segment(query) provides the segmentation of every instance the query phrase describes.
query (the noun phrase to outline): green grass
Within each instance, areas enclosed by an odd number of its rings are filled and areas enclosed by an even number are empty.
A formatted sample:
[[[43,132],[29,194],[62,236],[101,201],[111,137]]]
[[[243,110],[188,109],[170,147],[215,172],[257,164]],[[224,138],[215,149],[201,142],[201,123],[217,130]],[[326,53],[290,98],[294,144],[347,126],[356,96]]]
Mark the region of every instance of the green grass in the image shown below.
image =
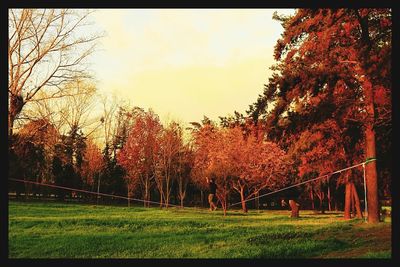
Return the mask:
[[[391,258],[391,222],[386,222],[375,225],[370,225],[360,220],[343,221],[341,213],[315,214],[311,211],[300,211],[301,218],[293,219],[288,217],[290,211],[250,211],[247,215],[237,211],[229,211],[226,217],[222,216],[222,211],[210,212],[203,210],[188,208],[182,210],[174,208],[164,209],[157,208],[97,206],[77,204],[35,203],[9,201],[9,258]]]

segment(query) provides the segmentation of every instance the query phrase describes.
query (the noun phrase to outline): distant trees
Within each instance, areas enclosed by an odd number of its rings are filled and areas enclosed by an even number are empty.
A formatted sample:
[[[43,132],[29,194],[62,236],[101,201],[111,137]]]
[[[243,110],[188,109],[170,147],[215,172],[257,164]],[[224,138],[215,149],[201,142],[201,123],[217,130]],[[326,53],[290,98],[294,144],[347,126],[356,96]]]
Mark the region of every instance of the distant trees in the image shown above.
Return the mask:
[[[152,189],[154,185],[158,190],[160,206],[168,207],[170,203],[172,188],[177,187],[179,199],[182,207],[186,194],[186,189],[189,182],[193,156],[189,144],[184,142],[182,126],[178,123],[173,121],[164,126],[160,122],[158,116],[151,110],[145,111],[142,109],[134,108],[133,117],[133,122],[130,128],[126,143],[123,147],[117,154],[118,163],[126,170],[126,182],[128,186],[129,195],[132,196],[133,193],[139,186],[142,192],[142,196],[145,201],[144,205],[148,208]]]
[[[282,188],[286,184],[290,166],[290,160],[286,155],[286,154],[277,144],[267,141],[263,138],[250,134],[247,138],[242,141],[234,153],[236,154],[236,162],[238,162],[238,171],[237,178],[233,182],[233,187],[240,195],[242,203],[242,209],[246,212],[247,210],[245,201],[250,198],[257,196],[261,190],[267,189],[272,190]],[[241,131],[236,131],[237,133],[241,133]]]
[[[158,139],[162,129],[157,115],[151,110],[147,112],[140,110],[135,116],[133,125],[125,145],[117,155],[117,159],[120,165],[127,171],[128,175],[126,178],[128,186],[128,194],[131,195],[137,184],[141,187],[142,192],[142,196],[145,201],[144,206],[148,207],[150,199],[150,190],[153,185],[156,174],[156,168],[160,146]],[[159,189],[161,195],[163,189]]]
[[[171,122],[164,128],[160,136],[159,143],[160,143],[159,158],[158,166],[160,171],[159,175],[156,175],[156,180],[159,185],[161,197],[161,199],[164,199],[166,207],[168,207],[170,200],[172,185],[173,180],[179,175],[182,170],[178,169],[178,165],[177,167],[179,153],[182,153],[183,144],[182,135],[182,128],[179,124],[175,122]],[[181,158],[180,164],[183,163]],[[181,191],[182,193],[183,188],[182,186]]]
[[[215,177],[216,182],[218,186],[217,195],[225,214],[228,206],[228,198],[229,194],[232,189],[236,190],[240,195],[243,211],[247,213],[246,200],[258,194],[263,189],[270,189],[277,188],[286,183],[285,178],[289,164],[285,157],[285,152],[280,149],[277,145],[255,136],[253,131],[246,135],[240,126],[235,126],[231,128],[220,128],[210,123],[206,124],[195,133],[195,163],[194,167],[197,174],[196,179],[198,183],[205,185],[204,179],[206,175]]]
[[[20,138],[25,135],[29,143],[46,133],[46,129],[53,128],[51,136],[45,136],[40,143],[41,150],[35,149],[36,153],[41,152],[44,166],[37,167],[41,181],[81,187],[81,175],[86,136],[81,131],[87,121],[85,116],[91,107],[88,102],[96,88],[88,83],[89,73],[86,59],[94,50],[99,34],[80,35],[78,29],[87,25],[91,11],[60,9],[9,9],[8,14],[9,25],[8,52],[8,93],[9,97],[8,122],[8,129],[10,140],[10,153],[15,155],[13,151],[19,151],[21,147]],[[13,173],[23,174],[31,179],[36,176],[23,169],[19,169],[16,165],[10,164]],[[17,134],[14,134],[15,123],[16,119],[21,119],[21,127]],[[34,124],[41,127],[34,127],[28,135],[24,134],[24,128]],[[31,154],[29,162],[33,162],[40,157]],[[23,155],[19,153],[18,160],[22,160]]]
[[[84,160],[82,166],[82,176],[85,180],[85,184],[89,186],[89,189],[94,190],[95,180],[98,180],[101,171],[104,167],[104,161],[103,156],[100,149],[91,139],[86,139],[86,148],[84,154]]]
[[[185,199],[187,195],[187,188],[189,183],[192,179],[192,171],[194,164],[194,156],[193,145],[191,141],[186,142],[188,143],[181,143],[178,153],[176,161],[174,165],[177,187],[178,185],[178,195],[180,202],[181,207],[183,208]]]

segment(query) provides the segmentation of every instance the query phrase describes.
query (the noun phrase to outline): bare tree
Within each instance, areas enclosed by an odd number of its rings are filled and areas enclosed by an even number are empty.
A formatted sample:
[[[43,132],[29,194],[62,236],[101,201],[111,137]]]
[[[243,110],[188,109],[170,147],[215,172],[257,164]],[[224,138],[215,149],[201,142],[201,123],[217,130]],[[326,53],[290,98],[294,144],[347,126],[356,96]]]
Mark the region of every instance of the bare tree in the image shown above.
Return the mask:
[[[46,119],[58,130],[60,134],[65,134],[75,127],[85,131],[85,137],[90,135],[101,126],[99,110],[94,109],[97,97],[96,92],[96,88],[94,84],[87,80],[77,80],[70,82],[62,87],[65,94],[63,98],[46,98],[46,92],[43,91],[38,93],[38,97],[43,97],[43,99],[39,101],[34,101],[21,112],[19,118],[18,122],[24,121],[26,119],[30,120],[35,119]],[[14,127],[17,127],[17,123]]]
[[[193,167],[194,162],[193,143],[189,142],[181,145],[179,151],[177,162],[176,171],[176,178],[178,185],[178,195],[180,202],[181,207],[183,208],[184,200],[186,196],[186,192],[187,186],[190,180],[191,175],[191,171]]]
[[[111,98],[110,99],[108,95],[103,95],[101,98],[102,109],[103,113],[101,119],[102,125],[103,123],[104,137],[104,144],[106,147],[111,145],[114,132],[115,132],[115,120],[114,120],[117,113],[118,107],[118,101],[119,101],[115,95]]]
[[[90,127],[95,124],[97,128],[100,124],[100,118],[93,112],[95,100],[96,87],[92,84],[85,81],[78,80],[68,84],[68,90],[72,93],[62,99],[62,103],[63,107],[60,111],[60,115],[66,123],[69,129],[76,127],[82,129]]]
[[[26,104],[34,100],[38,101],[47,98],[56,98],[65,96],[63,85],[73,80],[90,77],[85,60],[94,50],[97,39],[102,36],[98,34],[88,35],[87,32],[80,31],[82,27],[87,26],[87,20],[92,11],[60,9],[9,9],[9,26],[8,53],[9,74],[8,87],[9,98],[8,127],[9,135],[12,135],[15,120],[19,115]],[[37,97],[39,91],[47,91],[46,96],[42,99]]]
[[[161,176],[158,176],[159,183],[164,183],[165,186],[161,186],[164,190],[159,193],[164,196],[164,198],[166,207],[168,208],[169,204],[172,187],[174,172],[174,168],[177,162],[179,155],[180,150],[182,146],[182,127],[176,121],[172,121],[164,128],[160,138],[160,159],[159,163],[161,170]]]

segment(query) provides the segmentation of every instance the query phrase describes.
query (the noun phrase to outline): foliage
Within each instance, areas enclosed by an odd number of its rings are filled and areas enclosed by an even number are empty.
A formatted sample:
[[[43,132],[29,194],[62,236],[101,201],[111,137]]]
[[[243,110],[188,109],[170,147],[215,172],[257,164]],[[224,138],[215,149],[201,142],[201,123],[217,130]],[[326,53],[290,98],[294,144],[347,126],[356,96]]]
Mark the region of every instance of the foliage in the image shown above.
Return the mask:
[[[86,147],[84,156],[84,160],[82,168],[82,176],[85,177],[85,183],[88,185],[92,186],[94,183],[95,177],[100,175],[100,173],[103,168],[104,164],[103,157],[101,153],[101,151],[97,146],[91,139],[87,139],[89,140],[86,140]]]
[[[282,23],[284,32],[275,47],[275,58],[278,62],[271,68],[274,72],[257,101],[249,107],[248,114],[258,124],[263,124],[269,138],[279,143],[281,147],[290,153],[301,175],[306,173],[320,175],[341,166],[355,164],[369,157],[375,157],[375,149],[380,152],[380,156],[385,158],[390,152],[383,142],[375,143],[375,131],[386,132],[391,128],[391,118],[387,111],[391,109],[390,103],[391,77],[391,9],[382,9],[367,8],[363,9],[299,9],[293,17],[274,17]],[[368,196],[370,200],[371,218],[377,221],[376,170],[373,163],[367,166]],[[342,176],[339,182],[348,179]]]
[[[198,183],[205,187],[205,176],[214,176],[218,185],[217,196],[220,201],[226,213],[228,196],[233,188],[240,193],[242,202],[243,210],[247,211],[244,200],[257,194],[261,189],[275,189],[281,187],[287,182],[285,180],[289,163],[285,154],[277,145],[267,141],[257,135],[257,131],[251,132],[250,126],[246,127],[248,131],[239,126],[233,126],[229,128],[219,128],[212,124],[206,124],[195,133],[195,145],[196,143],[194,171],[197,175],[195,178]],[[245,188],[248,193],[246,197],[244,192]]]
[[[126,178],[128,190],[128,194],[130,197],[138,184],[142,188],[142,196],[146,201],[150,200],[150,188],[153,184],[158,155],[160,147],[158,140],[162,128],[157,115],[153,111],[149,110],[148,112],[141,112],[136,115],[126,143],[122,150],[117,155],[117,162],[126,170],[127,174]]]

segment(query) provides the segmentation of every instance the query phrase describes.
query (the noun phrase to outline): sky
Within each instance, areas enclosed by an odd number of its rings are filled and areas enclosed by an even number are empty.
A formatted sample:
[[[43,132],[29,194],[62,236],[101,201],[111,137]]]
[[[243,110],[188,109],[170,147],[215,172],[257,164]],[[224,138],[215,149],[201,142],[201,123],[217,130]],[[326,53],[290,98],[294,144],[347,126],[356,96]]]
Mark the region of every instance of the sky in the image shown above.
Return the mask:
[[[147,109],[152,108],[162,120],[175,119],[183,122],[200,121],[204,115],[218,122],[218,116],[227,116],[236,110],[243,113],[257,98],[271,74],[269,67],[274,64],[273,49],[283,30],[279,22],[271,19],[275,10],[280,14],[294,14],[294,9],[99,9],[92,16],[97,29],[106,33],[91,59],[99,91],[108,94],[113,94],[135,106]]]

